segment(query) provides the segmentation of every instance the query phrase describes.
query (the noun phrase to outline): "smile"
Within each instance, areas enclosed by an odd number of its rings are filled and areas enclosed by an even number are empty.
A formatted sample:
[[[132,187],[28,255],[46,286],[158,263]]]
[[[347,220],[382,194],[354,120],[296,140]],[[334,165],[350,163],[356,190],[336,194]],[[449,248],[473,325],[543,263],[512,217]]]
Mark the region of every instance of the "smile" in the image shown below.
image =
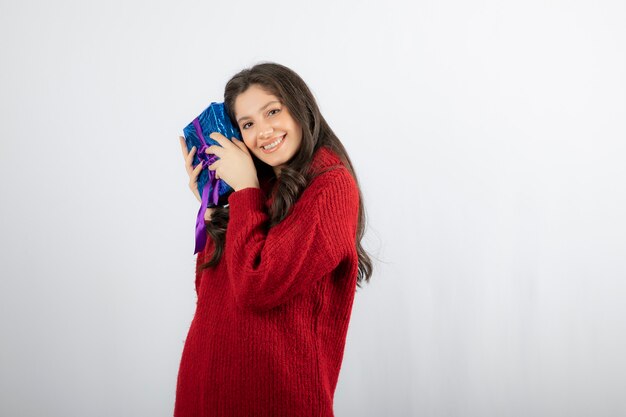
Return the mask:
[[[269,144],[264,147],[262,147],[265,153],[269,153],[273,152],[280,147],[280,146],[284,141],[285,136],[286,138],[286,134],[280,138],[270,144]]]

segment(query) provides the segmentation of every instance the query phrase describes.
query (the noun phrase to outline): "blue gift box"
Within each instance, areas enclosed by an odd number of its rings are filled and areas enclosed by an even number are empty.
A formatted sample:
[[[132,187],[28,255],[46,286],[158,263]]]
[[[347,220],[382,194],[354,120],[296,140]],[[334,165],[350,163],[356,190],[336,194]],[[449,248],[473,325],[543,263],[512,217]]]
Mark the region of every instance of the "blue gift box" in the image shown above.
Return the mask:
[[[240,130],[232,124],[227,114],[224,103],[212,102],[203,112],[183,129],[186,144],[188,152],[193,146],[197,147],[193,160],[193,167],[202,164],[203,168],[198,176],[197,183],[202,202],[196,220],[196,230],[195,253],[199,252],[206,246],[206,227],[204,221],[204,215],[207,207],[226,205],[228,195],[235,190],[221,179],[215,179],[215,171],[211,171],[206,167],[220,158],[215,155],[206,153],[204,149],[213,145],[222,146],[208,136],[213,132],[218,132],[230,140],[234,137],[241,140]]]
[[[204,166],[198,177],[198,190],[202,198],[206,190],[213,198],[216,192],[220,202],[225,203],[227,197],[233,190],[226,182],[221,179],[210,181],[210,174],[207,166],[214,161],[209,159],[213,156],[205,153],[204,149],[209,146],[214,145],[220,146],[218,142],[208,136],[213,132],[219,132],[230,140],[233,136],[241,141],[241,135],[239,129],[232,124],[227,114],[224,103],[212,102],[201,114],[183,129],[186,144],[188,151],[194,146],[196,147],[196,152],[193,159],[193,167],[202,162]],[[207,207],[213,207],[217,205],[222,205],[210,198]],[[213,158],[218,159],[215,155]]]

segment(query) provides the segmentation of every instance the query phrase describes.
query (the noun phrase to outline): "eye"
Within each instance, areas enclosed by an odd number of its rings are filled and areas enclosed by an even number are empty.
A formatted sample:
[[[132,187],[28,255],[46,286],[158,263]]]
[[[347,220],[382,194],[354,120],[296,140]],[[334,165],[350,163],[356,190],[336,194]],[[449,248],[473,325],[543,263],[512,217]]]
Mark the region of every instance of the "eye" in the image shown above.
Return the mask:
[[[280,112],[280,109],[273,109],[268,112],[268,115],[271,115],[276,114],[271,112]],[[247,123],[246,123],[240,128],[244,129],[247,129],[247,126],[251,123],[249,122]]]

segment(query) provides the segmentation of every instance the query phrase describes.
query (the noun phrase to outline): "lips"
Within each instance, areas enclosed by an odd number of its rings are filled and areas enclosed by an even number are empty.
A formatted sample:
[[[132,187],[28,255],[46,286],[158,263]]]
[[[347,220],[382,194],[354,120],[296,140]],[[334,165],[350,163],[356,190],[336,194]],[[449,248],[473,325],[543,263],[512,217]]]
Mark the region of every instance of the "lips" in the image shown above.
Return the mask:
[[[262,146],[265,146],[275,142],[277,140],[282,138],[281,142],[276,145],[275,147],[268,149],[266,149],[262,147],[261,148],[264,153],[271,153],[275,151],[279,148],[281,147],[285,140],[286,136],[286,134],[283,135],[275,138],[269,141],[265,144]]]
[[[285,135],[286,134],[279,136],[278,136],[271,139],[262,145],[261,146],[262,148],[274,142],[279,139],[284,137]]]

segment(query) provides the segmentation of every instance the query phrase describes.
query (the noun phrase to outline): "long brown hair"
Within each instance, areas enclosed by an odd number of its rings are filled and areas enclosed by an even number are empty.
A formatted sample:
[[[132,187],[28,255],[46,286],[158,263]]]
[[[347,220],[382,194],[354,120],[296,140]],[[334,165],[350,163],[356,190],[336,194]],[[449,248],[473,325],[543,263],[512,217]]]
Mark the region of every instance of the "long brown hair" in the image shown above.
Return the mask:
[[[297,73],[285,66],[271,62],[264,62],[239,72],[227,82],[224,95],[225,108],[232,123],[237,126],[234,110],[235,99],[253,84],[276,96],[287,108],[294,119],[302,128],[302,139],[299,151],[292,159],[281,168],[280,175],[277,179],[271,166],[261,161],[251,153],[260,182],[268,181],[272,184],[278,180],[276,193],[269,211],[270,221],[269,228],[273,227],[285,218],[293,205],[316,174],[310,173],[310,166],[315,152],[322,146],[330,148],[341,160],[355,180],[359,194],[359,208],[356,241],[356,248],[358,256],[358,265],[357,286],[361,287],[363,281],[369,282],[372,272],[372,262],[368,254],[361,245],[366,221],[362,195],[354,169],[345,148],[322,116],[315,99],[309,88]],[[215,249],[212,258],[207,262],[199,266],[199,271],[217,265],[224,250],[226,230],[229,218],[229,207],[216,207],[210,221],[206,222],[207,235],[215,242]]]

